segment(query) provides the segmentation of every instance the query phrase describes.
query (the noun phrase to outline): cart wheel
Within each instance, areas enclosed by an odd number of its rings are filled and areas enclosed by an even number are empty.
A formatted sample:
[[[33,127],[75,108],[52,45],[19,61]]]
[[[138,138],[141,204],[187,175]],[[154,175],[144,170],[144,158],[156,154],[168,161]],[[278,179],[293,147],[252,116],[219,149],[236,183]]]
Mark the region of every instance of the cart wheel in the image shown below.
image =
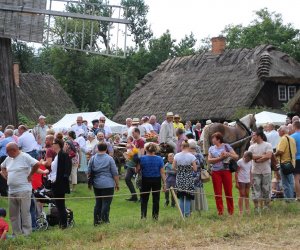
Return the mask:
[[[36,223],[36,227],[38,231],[46,231],[48,229],[49,225],[48,221],[43,217],[39,217],[41,218],[37,219]]]
[[[75,222],[73,218],[72,220],[68,221],[68,226],[69,228],[73,228],[75,226]]]

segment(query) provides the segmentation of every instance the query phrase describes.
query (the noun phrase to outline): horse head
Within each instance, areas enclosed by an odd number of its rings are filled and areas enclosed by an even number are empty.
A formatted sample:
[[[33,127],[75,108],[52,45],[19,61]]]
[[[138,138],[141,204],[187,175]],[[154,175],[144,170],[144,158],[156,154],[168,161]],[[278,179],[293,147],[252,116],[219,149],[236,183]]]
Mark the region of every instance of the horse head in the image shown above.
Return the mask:
[[[252,131],[256,131],[257,130],[256,121],[255,114],[250,114],[250,128]]]

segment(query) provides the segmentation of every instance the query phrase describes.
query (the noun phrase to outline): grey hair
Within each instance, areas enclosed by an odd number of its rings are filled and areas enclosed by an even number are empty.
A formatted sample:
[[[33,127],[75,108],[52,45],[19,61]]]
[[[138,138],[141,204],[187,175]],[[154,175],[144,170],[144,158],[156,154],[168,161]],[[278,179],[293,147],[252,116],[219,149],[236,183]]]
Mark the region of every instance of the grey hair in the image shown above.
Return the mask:
[[[284,132],[287,133],[289,132],[289,130],[288,126],[283,125],[281,126],[280,126],[279,130]]]
[[[9,136],[13,136],[14,132],[12,129],[6,129],[4,132],[4,134]]]

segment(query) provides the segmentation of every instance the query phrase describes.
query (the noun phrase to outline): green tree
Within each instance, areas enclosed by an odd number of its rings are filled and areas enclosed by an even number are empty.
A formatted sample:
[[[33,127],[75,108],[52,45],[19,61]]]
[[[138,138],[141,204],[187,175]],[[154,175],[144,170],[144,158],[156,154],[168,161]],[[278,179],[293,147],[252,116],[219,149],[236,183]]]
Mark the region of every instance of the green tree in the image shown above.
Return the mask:
[[[129,27],[129,31],[133,34],[133,40],[136,45],[140,47],[144,47],[147,41],[148,41],[152,38],[153,34],[153,33],[149,24],[148,25],[147,15],[149,11],[149,6],[145,4],[145,0],[122,0],[121,5],[125,7],[125,17],[131,22],[128,27]]]
[[[193,33],[189,34],[191,35],[185,35],[185,36],[179,43],[179,44],[174,46],[175,54],[177,56],[186,56],[191,55],[195,53],[195,46],[197,41]]]
[[[26,44],[25,42],[19,42],[15,41],[12,43],[13,59],[14,61],[19,63],[20,65],[20,71],[24,73],[31,72],[34,70],[34,62],[35,58],[34,53],[34,49]]]
[[[285,24],[283,23],[282,15],[274,12],[269,12],[268,8],[265,8],[256,12],[255,11],[256,17],[250,24],[246,26],[238,25],[230,25],[226,26],[222,33],[227,39],[227,44],[229,48],[252,48],[259,45],[264,44],[271,44],[277,47],[295,58],[300,62],[300,33],[299,29],[295,29],[291,23]]]

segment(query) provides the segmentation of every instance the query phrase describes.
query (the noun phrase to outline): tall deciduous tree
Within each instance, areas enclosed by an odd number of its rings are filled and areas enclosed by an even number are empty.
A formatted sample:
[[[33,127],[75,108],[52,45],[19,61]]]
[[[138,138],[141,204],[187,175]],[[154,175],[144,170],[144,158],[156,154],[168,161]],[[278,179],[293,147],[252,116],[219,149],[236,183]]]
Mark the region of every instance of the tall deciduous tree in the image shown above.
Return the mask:
[[[300,33],[299,29],[295,29],[291,23],[284,24],[282,17],[282,15],[274,12],[270,12],[267,8],[255,12],[256,17],[248,26],[236,25],[230,25],[226,26],[223,32],[227,39],[227,43],[229,48],[252,48],[261,44],[271,44],[277,47],[295,58],[300,62]]]
[[[125,12],[125,17],[132,23],[128,25],[130,31],[133,35],[133,40],[136,45],[136,46],[143,47],[145,46],[146,42],[150,40],[150,39],[153,35],[150,25],[148,24],[147,15],[149,11],[149,6],[145,4],[145,0],[122,0],[121,5],[125,7],[126,11]]]

